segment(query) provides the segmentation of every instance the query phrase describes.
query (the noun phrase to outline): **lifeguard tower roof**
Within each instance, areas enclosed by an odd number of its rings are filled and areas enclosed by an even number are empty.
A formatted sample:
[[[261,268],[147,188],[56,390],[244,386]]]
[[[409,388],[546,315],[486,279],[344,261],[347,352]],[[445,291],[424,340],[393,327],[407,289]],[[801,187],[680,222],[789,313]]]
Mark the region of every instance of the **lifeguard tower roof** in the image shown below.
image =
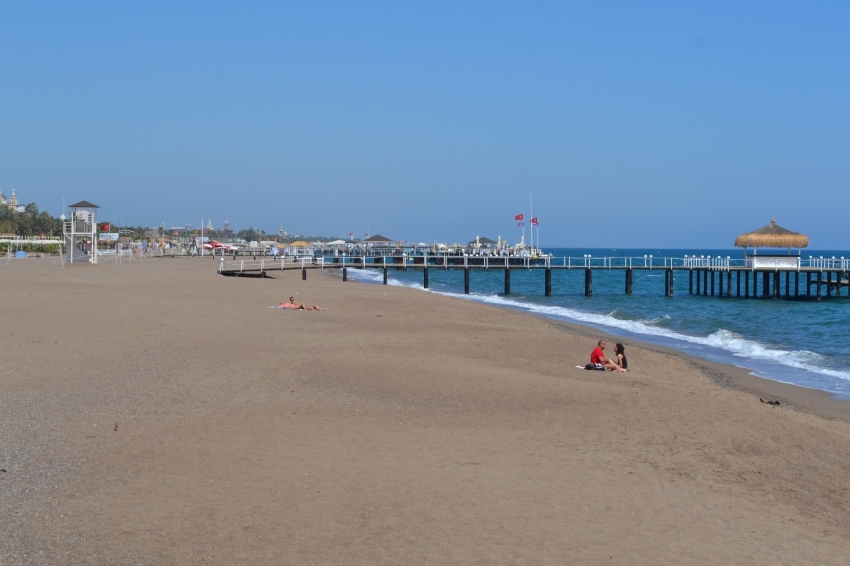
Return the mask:
[[[84,200],[77,203],[70,205],[69,204],[69,208],[100,208],[100,207],[87,201]]]

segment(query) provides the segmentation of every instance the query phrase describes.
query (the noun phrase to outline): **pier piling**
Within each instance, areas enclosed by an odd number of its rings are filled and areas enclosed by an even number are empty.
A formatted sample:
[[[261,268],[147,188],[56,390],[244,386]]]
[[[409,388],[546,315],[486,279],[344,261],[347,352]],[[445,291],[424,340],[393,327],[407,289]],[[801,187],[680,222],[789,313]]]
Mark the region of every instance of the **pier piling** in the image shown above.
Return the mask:
[[[828,299],[829,298],[831,297],[832,289],[832,272],[828,270],[827,275],[826,295]]]
[[[551,268],[546,267],[545,271],[544,282],[544,288],[545,296],[551,296],[552,292],[552,273]]]
[[[816,294],[817,300],[821,300],[822,296],[822,284],[823,280],[822,275],[823,275],[821,271],[820,270],[817,274],[817,296]]]
[[[746,270],[745,275],[745,298],[749,298],[749,290],[750,284],[749,286],[750,272]]]
[[[347,274],[347,269],[348,268],[344,267],[342,269],[342,278],[343,282],[347,282],[348,279]]]
[[[504,276],[504,292],[505,296],[510,294],[510,268],[506,266]]]
[[[669,271],[665,269],[665,274],[664,293],[665,297],[669,297]]]
[[[704,295],[708,295],[708,270],[703,270],[703,293]]]
[[[625,294],[633,294],[633,270],[630,268],[626,269],[625,282]]]
[[[811,278],[811,273],[807,271],[806,276],[806,295],[807,297],[811,297],[811,285],[812,283]]]
[[[795,273],[795,298],[799,297],[799,271],[798,271],[796,272]]]
[[[689,269],[689,294],[693,294],[693,269]]]
[[[711,271],[711,279],[710,283],[711,289],[711,296],[715,296],[715,272]]]
[[[699,295],[701,294],[701,281],[700,272],[698,269],[696,272],[696,294]]]
[[[387,267],[383,267],[383,284],[386,285],[387,285],[388,275],[388,269]]]
[[[737,282],[736,297],[739,298],[741,297],[741,273],[740,271],[736,273],[737,277]]]
[[[785,274],[785,295],[786,299],[790,298],[790,272],[786,271]]]
[[[773,293],[772,295],[774,299],[778,299],[780,296],[780,274],[778,270],[774,271],[773,284]]]
[[[586,269],[585,274],[585,296],[592,296],[592,269]]]
[[[731,271],[727,271],[727,292],[726,296],[731,299],[732,293],[732,273]]]
[[[427,266],[427,264],[423,269],[423,287],[426,289],[430,288],[429,287],[429,270]]]
[[[307,279],[307,275],[306,268],[304,267],[302,267],[302,280],[306,280]]]
[[[724,296],[723,274],[722,272],[718,272],[718,277],[719,293],[718,293],[720,297]]]
[[[674,295],[674,273],[673,269],[667,269],[668,275],[666,278],[667,284],[667,296],[672,298]]]
[[[465,267],[464,270],[464,294],[469,294],[470,292],[470,271],[469,267]]]

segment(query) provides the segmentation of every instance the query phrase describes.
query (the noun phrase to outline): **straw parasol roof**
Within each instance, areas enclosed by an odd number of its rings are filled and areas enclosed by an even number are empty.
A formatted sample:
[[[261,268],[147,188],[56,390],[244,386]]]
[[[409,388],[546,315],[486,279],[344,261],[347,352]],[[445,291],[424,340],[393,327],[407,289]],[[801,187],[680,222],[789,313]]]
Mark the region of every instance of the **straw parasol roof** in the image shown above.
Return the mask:
[[[736,238],[734,245],[737,247],[754,247],[791,248],[791,247],[802,248],[807,247],[809,243],[808,236],[788,230],[776,224],[776,220],[772,219],[768,225],[752,232],[741,235]]]
[[[309,247],[312,245],[311,244],[305,241],[298,241],[288,244],[288,246],[293,247]]]

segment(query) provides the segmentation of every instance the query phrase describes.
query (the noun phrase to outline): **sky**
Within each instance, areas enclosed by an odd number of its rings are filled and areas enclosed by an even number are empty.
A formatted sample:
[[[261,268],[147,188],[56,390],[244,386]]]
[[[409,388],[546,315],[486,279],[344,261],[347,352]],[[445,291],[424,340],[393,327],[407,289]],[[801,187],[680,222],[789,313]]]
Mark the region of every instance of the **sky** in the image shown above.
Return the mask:
[[[178,2],[63,2],[0,3],[0,190],[59,216],[63,201],[89,200],[101,206],[101,218],[126,225],[171,226],[204,222],[312,235],[363,237],[367,232],[410,241],[465,242],[480,236],[518,241],[522,232],[513,217],[528,213],[531,196],[543,246],[729,248],[737,235],[764,226],[773,218],[784,227],[809,235],[813,249],[850,249],[846,217],[850,200],[850,2],[532,2]]]

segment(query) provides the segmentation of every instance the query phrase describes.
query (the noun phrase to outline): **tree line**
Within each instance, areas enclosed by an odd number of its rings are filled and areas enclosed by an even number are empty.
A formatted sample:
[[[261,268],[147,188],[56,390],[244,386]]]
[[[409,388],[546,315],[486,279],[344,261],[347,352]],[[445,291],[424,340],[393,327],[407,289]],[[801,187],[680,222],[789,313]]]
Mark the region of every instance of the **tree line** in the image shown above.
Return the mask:
[[[23,236],[38,236],[42,234],[46,236],[60,236],[62,232],[62,224],[60,219],[53,217],[46,211],[40,211],[35,203],[26,204],[23,212],[18,212],[15,208],[0,206],[0,234],[13,234]]]

